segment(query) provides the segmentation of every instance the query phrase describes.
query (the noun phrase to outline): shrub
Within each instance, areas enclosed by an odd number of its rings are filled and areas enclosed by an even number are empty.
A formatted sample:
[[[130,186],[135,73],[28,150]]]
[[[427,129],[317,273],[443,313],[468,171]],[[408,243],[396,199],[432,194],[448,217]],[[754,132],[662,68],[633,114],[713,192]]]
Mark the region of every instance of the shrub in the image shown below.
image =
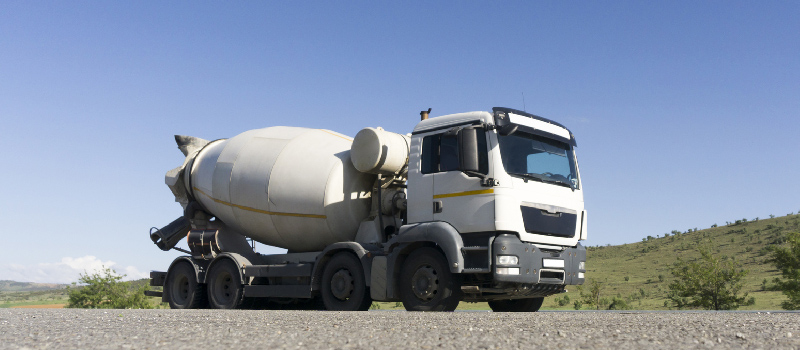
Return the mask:
[[[608,307],[608,310],[627,310],[631,309],[631,308],[626,301],[622,298],[618,296],[615,296],[611,301]]]
[[[130,283],[121,281],[125,275],[117,275],[112,269],[104,267],[101,272],[90,273],[81,274],[78,283],[73,282],[72,287],[68,287],[68,303],[66,307],[71,308],[118,309],[145,309],[154,308],[143,292],[149,287],[145,284],[138,288],[133,288]],[[86,285],[79,288],[76,286],[80,283]]]
[[[772,255],[769,261],[773,263],[781,272],[782,278],[775,278],[775,288],[782,291],[789,299],[781,304],[783,308],[789,310],[793,310],[800,309],[800,233],[795,232],[787,234],[787,240],[789,243],[789,247],[776,247],[772,248]]]
[[[741,268],[741,264],[725,257],[720,258],[711,254],[707,248],[700,248],[701,257],[696,261],[685,261],[679,258],[672,268],[671,272],[677,279],[669,285],[668,298],[677,308],[694,307],[712,310],[732,310],[744,305],[751,305],[755,302],[754,298],[747,299],[747,293],[741,296],[739,294],[743,286],[743,278],[747,275],[748,271]]]

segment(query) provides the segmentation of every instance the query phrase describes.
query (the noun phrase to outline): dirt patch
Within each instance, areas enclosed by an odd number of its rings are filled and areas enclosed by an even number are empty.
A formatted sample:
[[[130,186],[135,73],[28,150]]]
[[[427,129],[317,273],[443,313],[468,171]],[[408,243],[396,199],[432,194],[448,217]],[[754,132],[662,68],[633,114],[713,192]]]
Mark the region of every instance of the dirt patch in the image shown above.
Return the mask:
[[[66,304],[45,304],[43,305],[28,305],[14,306],[10,308],[64,308]]]

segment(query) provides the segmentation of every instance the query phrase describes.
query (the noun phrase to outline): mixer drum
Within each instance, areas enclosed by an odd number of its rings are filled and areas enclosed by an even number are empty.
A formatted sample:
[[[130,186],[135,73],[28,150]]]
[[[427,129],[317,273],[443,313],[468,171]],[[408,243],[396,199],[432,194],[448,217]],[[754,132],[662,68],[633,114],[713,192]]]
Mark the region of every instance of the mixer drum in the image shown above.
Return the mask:
[[[230,227],[261,243],[288,249],[295,252],[319,251],[331,243],[354,240],[361,221],[369,216],[371,201],[371,188],[377,176],[357,171],[350,161],[351,138],[326,130],[291,127],[272,127],[244,132],[230,139],[211,142],[198,153],[184,182],[189,192],[211,213]]]

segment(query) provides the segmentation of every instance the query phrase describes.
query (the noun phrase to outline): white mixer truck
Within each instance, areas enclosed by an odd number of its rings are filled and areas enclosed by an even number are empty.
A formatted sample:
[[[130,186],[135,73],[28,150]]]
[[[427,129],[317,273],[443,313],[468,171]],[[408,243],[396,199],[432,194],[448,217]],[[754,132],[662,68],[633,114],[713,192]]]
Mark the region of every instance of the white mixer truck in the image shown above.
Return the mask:
[[[161,250],[177,249],[189,255],[175,259],[166,272],[151,271],[151,286],[163,286],[163,291],[147,291],[148,295],[159,296],[173,308],[308,308],[334,310],[368,310],[373,301],[399,301],[410,311],[453,311],[461,301],[487,301],[493,311],[537,312],[544,298],[584,282],[586,249],[578,242],[587,238],[587,220],[573,134],[559,123],[521,111],[494,107],[492,112],[471,112],[428,118],[429,108],[411,133],[406,135],[366,127],[353,138],[331,131],[292,127],[272,127],[248,131],[229,139],[211,141],[176,135],[179,148],[186,157],[184,163],[166,174],[166,183],[184,210],[183,215],[165,227],[151,229],[150,237]],[[287,249],[287,254],[260,254],[254,251],[254,242]],[[189,250],[175,247],[185,236]]]

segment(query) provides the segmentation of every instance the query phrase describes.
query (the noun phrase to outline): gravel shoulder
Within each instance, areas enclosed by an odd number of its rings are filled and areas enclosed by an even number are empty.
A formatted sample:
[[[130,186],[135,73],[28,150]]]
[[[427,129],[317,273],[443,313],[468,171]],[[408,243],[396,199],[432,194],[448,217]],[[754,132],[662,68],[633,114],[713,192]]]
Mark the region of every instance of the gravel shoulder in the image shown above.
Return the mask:
[[[784,312],[544,312],[526,314],[481,312],[419,313],[396,311],[346,312],[239,310],[91,310],[69,309],[0,309],[0,349],[149,349],[158,348],[181,349],[214,348],[323,349],[394,349],[398,348],[439,349],[505,349],[509,348],[568,349],[714,348],[719,349],[800,349],[800,313]]]

